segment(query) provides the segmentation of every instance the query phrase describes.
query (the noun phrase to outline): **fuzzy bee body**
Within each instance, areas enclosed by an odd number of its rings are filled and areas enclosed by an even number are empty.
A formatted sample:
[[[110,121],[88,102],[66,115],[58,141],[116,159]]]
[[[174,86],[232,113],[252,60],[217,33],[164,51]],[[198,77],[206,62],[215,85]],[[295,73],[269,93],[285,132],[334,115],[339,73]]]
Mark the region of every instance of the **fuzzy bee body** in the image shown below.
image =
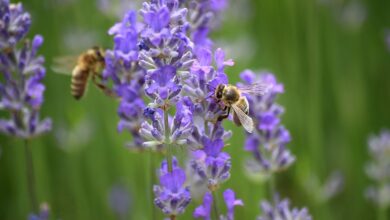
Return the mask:
[[[61,71],[65,68],[61,68],[61,66],[69,65],[69,59],[60,60],[62,59],[57,60],[59,68],[54,68],[56,72],[68,73],[71,72],[71,95],[77,100],[81,99],[84,95],[87,88],[88,82],[92,77],[92,82],[107,95],[112,96],[116,95],[108,88],[97,80],[101,78],[101,71],[105,66],[105,60],[104,55],[105,53],[103,49],[95,46],[78,56],[77,61],[75,66],[73,66],[71,71]]]
[[[245,98],[247,97],[241,97],[236,104],[246,115],[249,115],[249,104],[247,99]],[[236,125],[241,126],[242,124],[236,112],[234,110],[233,115],[233,120]]]

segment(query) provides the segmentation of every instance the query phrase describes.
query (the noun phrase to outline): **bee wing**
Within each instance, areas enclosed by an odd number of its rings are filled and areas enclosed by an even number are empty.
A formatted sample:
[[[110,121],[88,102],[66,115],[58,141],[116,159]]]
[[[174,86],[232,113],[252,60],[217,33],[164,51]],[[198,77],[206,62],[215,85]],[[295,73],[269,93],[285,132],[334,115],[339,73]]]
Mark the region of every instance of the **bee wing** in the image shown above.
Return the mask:
[[[262,96],[266,94],[270,88],[270,86],[266,84],[258,83],[253,83],[255,84],[246,85],[242,85],[237,88],[243,93],[245,93],[256,96]]]
[[[56,57],[53,59],[53,64],[51,67],[52,70],[56,73],[60,74],[71,75],[73,70],[77,63],[78,56],[76,55],[72,55],[68,56],[64,56]]]
[[[239,120],[244,128],[247,132],[252,133],[254,129],[254,124],[252,118],[250,117],[241,110],[240,107],[234,104],[233,103],[232,107]]]

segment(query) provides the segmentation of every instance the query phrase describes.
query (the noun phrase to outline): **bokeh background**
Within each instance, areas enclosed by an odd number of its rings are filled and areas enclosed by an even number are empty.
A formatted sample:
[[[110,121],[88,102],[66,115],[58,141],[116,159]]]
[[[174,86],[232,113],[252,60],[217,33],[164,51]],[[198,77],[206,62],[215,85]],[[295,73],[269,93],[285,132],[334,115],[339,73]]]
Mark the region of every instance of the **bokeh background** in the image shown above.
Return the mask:
[[[239,73],[246,68],[272,71],[285,86],[286,91],[277,101],[287,109],[282,121],[292,134],[293,140],[288,146],[298,159],[291,168],[277,176],[277,188],[282,197],[289,197],[293,206],[300,207],[307,206],[314,219],[376,219],[376,207],[364,197],[365,188],[372,182],[365,176],[364,168],[368,160],[367,137],[390,125],[390,45],[386,45],[386,28],[390,28],[390,1],[386,0],[275,0],[271,1],[259,0],[231,0],[231,6],[224,16],[220,27],[213,36],[218,45],[226,49],[237,65],[226,70],[232,82],[237,82]],[[45,80],[46,89],[42,115],[52,117],[54,122],[53,132],[32,141],[38,198],[40,202],[47,202],[50,206],[52,219],[119,219],[110,205],[114,201],[124,205],[125,219],[162,219],[160,211],[153,217],[150,180],[154,178],[148,161],[153,161],[156,168],[162,157],[130,152],[123,144],[131,137],[127,134],[117,134],[116,127],[118,119],[116,114],[117,102],[103,96],[100,91],[91,86],[86,99],[75,102],[69,91],[70,78],[53,73],[50,69],[53,57],[79,52],[94,45],[101,45],[108,48],[112,48],[112,39],[106,32],[118,19],[123,8],[118,6],[120,1],[86,0],[24,0],[25,9],[31,13],[33,22],[29,37],[36,33],[42,34],[46,40],[40,52],[46,57],[47,76]],[[8,220],[25,219],[30,211],[26,182],[23,141],[0,135],[0,219]],[[223,186],[235,189],[238,197],[244,200],[245,206],[236,208],[237,219],[253,219],[260,213],[259,201],[267,196],[267,185],[248,179],[243,168],[244,159],[251,155],[243,150],[244,135],[242,129],[234,127],[230,121],[225,124],[235,132],[228,149],[232,156],[232,178]],[[321,196],[329,178],[335,172],[344,177],[342,190],[326,200]],[[188,207],[185,216],[178,219],[190,219],[195,205]],[[129,1],[128,7],[135,7],[137,2]]]

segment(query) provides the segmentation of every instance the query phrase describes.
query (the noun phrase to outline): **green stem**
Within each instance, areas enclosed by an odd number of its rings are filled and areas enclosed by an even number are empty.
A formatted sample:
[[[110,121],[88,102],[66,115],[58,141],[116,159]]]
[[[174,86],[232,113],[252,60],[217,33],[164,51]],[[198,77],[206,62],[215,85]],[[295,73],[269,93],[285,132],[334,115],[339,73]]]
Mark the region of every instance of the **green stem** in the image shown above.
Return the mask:
[[[35,188],[35,179],[33,162],[33,158],[31,150],[29,145],[29,141],[26,139],[24,143],[25,151],[25,159],[27,180],[29,197],[30,199],[31,207],[35,213],[35,211],[38,211],[38,207],[37,202]]]
[[[147,190],[147,194],[146,194],[148,199],[147,200],[148,204],[150,204],[152,219],[156,219],[156,214],[154,204],[153,202],[154,198],[153,191],[152,193],[153,187],[153,183],[155,182],[154,178],[155,172],[153,157],[153,152],[146,152],[147,154],[146,156],[147,158],[145,171],[147,172],[144,172],[150,175],[145,175],[146,179],[146,184],[148,184]]]
[[[276,190],[275,192],[275,181],[274,176],[275,175],[271,174],[268,181],[269,189],[269,197],[270,201],[273,201],[275,194]]]
[[[173,147],[170,141],[170,130],[168,118],[168,110],[166,109],[164,109],[164,119],[165,141],[164,141],[166,149],[167,154],[168,170],[170,172],[172,172],[172,147]]]
[[[379,207],[378,210],[378,220],[387,220],[387,210],[388,209],[384,208]]]
[[[212,193],[214,201],[213,205],[213,209],[214,215],[216,220],[218,220],[220,215],[219,216],[218,201],[216,194],[216,193],[214,190]]]

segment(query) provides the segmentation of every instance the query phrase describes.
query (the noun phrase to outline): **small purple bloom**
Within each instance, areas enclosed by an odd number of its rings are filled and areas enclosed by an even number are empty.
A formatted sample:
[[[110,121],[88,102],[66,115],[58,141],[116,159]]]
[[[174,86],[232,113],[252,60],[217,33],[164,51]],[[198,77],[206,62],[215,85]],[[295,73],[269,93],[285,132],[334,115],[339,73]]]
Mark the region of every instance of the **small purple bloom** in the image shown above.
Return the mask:
[[[236,199],[234,190],[228,189],[224,191],[223,195],[227,208],[227,214],[225,219],[228,220],[234,220],[234,207],[237,206],[242,206],[244,205],[241,199]]]
[[[178,84],[178,80],[176,76],[176,68],[172,66],[165,66],[153,72],[147,80],[147,86],[145,90],[146,94],[152,98],[153,99],[161,100],[162,102],[167,99],[171,99],[179,94],[181,90],[181,86],[179,85]]]
[[[202,218],[205,220],[211,220],[211,211],[213,202],[213,198],[211,193],[210,192],[206,192],[203,199],[203,204],[201,205],[196,208],[193,214],[194,218]]]
[[[390,130],[382,130],[378,136],[371,136],[368,142],[369,148],[369,152],[372,158],[372,160],[367,164],[366,168],[366,172],[369,177],[375,182],[376,186],[371,186],[366,190],[366,195],[369,199],[373,201],[382,208],[386,208],[390,207]]]
[[[36,214],[30,214],[27,219],[30,220],[48,220],[49,218],[49,206],[45,203],[43,203],[40,208],[40,211],[38,215]]]
[[[171,172],[169,172],[167,166],[167,162],[163,161],[160,172],[160,185],[154,185],[154,192],[156,197],[154,201],[157,207],[159,207],[163,212],[165,214],[169,216],[176,216],[183,213],[188,204],[190,203],[191,199],[189,188],[184,186],[186,180],[186,176],[184,171],[177,165],[177,162],[174,162],[173,168]],[[173,161],[176,161],[175,157]]]
[[[120,216],[121,218],[122,219],[127,218],[126,217],[130,210],[131,206],[131,199],[128,190],[122,185],[114,185],[111,189],[109,195],[109,205],[116,215]]]
[[[385,43],[388,50],[389,52],[390,50],[390,31],[388,28],[385,32]]]
[[[227,152],[222,152],[223,146],[224,148],[224,143],[222,139],[217,139],[213,141],[204,137],[203,142],[203,150],[198,150],[193,153],[193,158],[191,164],[196,173],[208,183],[208,187],[212,192],[219,188],[219,185],[225,181],[230,178],[230,171],[231,165],[230,156]]]
[[[288,199],[285,199],[280,202],[276,201],[274,205],[270,204],[268,201],[264,201],[261,203],[262,215],[257,218],[257,220],[311,220],[312,218],[308,212],[309,211],[305,208],[300,209],[294,208],[291,210],[289,206],[289,202]]]

